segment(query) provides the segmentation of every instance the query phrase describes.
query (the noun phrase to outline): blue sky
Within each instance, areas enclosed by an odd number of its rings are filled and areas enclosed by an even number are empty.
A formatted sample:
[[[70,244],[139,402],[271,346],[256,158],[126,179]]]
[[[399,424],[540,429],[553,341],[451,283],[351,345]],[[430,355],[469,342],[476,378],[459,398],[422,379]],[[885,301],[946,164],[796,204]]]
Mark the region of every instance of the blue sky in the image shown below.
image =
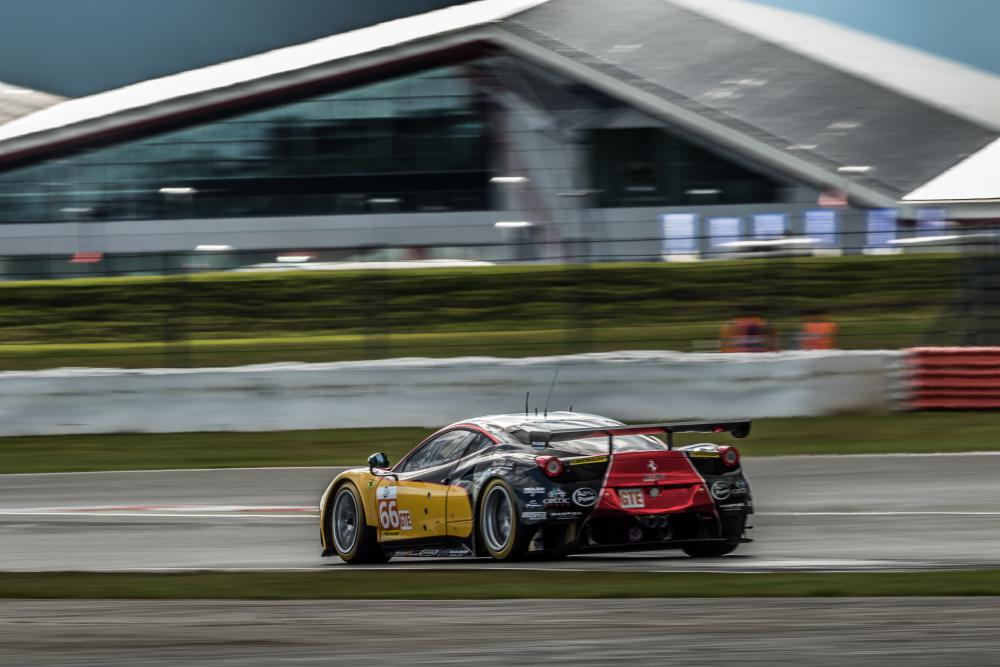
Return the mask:
[[[201,0],[0,0],[0,81],[77,96],[149,78],[301,42],[399,16],[454,4],[452,0]],[[810,12],[844,24],[1000,74],[1000,49],[994,47],[996,26],[1000,25],[1000,0],[756,0],[774,6]]]
[[[1000,23],[1000,0],[754,0],[760,3],[814,14],[872,34],[924,50],[995,73],[1000,75],[1000,48],[997,48],[995,34]]]
[[[451,0],[0,0],[0,81],[74,96],[78,96],[138,81],[298,43],[401,16],[459,3]]]

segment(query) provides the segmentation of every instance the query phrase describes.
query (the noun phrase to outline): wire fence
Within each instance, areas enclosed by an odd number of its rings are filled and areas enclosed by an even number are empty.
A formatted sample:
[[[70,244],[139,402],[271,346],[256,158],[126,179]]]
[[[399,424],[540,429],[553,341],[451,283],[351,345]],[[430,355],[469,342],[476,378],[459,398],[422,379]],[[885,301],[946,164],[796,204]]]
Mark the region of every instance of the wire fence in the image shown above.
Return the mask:
[[[847,349],[879,349],[926,345],[1000,345],[1000,244],[992,231],[980,228],[900,244],[850,245],[856,235],[839,239],[836,247],[817,246],[804,237],[750,240],[721,248],[698,236],[694,245],[704,251],[663,254],[672,240],[651,236],[600,241],[573,239],[555,242],[523,236],[498,244],[240,250],[220,245],[167,254],[89,253],[3,258],[0,262],[0,368],[7,370],[70,366],[147,367],[221,366],[292,361],[314,362],[408,356],[526,356],[632,349],[719,352],[726,323],[750,312],[769,323],[775,349],[801,349],[805,321],[820,309],[837,326],[832,345]]]

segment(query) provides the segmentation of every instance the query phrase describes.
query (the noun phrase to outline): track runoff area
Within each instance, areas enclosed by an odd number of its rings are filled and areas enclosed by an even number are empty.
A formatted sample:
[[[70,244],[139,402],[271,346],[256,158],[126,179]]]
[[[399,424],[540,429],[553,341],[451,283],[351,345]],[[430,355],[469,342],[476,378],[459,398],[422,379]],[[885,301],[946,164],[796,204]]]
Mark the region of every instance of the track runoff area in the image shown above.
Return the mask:
[[[742,545],[733,555],[718,559],[692,559],[677,551],[572,556],[562,561],[500,564],[487,559],[396,558],[381,569],[507,569],[651,572],[729,571],[737,572],[948,570],[995,567],[1000,549],[1000,498],[994,481],[1000,477],[1000,453],[770,457],[743,459],[758,512],[753,518],[752,544]],[[0,571],[30,571],[343,570],[351,568],[336,558],[319,558],[316,502],[337,468],[259,468],[242,469],[0,475]]]

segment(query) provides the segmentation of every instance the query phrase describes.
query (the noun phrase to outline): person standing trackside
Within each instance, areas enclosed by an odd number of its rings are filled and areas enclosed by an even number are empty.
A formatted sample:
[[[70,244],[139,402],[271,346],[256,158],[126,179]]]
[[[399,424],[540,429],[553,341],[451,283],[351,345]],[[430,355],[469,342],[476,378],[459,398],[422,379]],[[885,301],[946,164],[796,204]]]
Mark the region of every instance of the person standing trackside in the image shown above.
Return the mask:
[[[734,353],[739,352],[771,352],[777,350],[777,346],[775,330],[767,320],[758,315],[757,309],[747,307],[742,309],[738,315],[723,325],[720,334],[720,348],[722,352]]]
[[[807,312],[800,332],[799,347],[803,350],[828,350],[837,348],[837,341],[838,325],[830,319],[827,312],[821,309],[815,309]]]

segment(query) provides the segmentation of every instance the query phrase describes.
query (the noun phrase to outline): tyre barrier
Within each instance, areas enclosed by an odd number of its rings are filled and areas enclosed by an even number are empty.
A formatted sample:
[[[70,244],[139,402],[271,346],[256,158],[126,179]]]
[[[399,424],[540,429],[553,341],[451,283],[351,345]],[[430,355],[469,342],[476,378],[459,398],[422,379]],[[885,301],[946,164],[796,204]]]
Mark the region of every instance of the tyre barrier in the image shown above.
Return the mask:
[[[905,361],[905,382],[906,389],[905,408],[911,410],[1000,410],[1000,347],[921,347],[906,350]]]

